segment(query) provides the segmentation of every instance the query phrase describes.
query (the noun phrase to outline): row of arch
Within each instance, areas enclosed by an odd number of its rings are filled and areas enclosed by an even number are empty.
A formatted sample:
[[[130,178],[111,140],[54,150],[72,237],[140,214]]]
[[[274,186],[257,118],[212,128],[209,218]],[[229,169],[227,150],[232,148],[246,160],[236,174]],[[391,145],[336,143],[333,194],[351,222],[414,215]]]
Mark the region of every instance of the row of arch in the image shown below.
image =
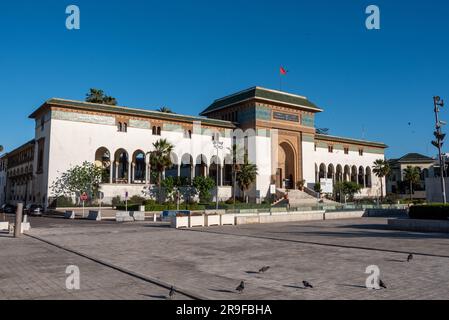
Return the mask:
[[[323,162],[319,166],[315,163],[315,181],[319,182],[321,178],[332,179],[334,183],[346,181],[351,181],[357,183],[365,188],[372,188],[372,170],[370,166],[365,167],[361,166],[358,167],[354,165],[351,166],[347,165],[343,166],[339,164],[335,166],[332,163],[326,166]]]
[[[149,163],[149,156],[142,150],[136,150],[131,155],[123,148],[117,149],[111,158],[111,152],[105,147],[101,147],[96,150],[95,157],[95,164],[103,169],[103,183],[132,184],[138,184],[155,183],[155,176],[151,174],[151,167]],[[231,187],[232,183],[232,158],[227,157],[224,164],[221,158],[213,155],[209,160],[204,154],[196,155],[195,162],[192,155],[188,153],[183,154],[180,158],[173,151],[170,155],[172,166],[165,169],[163,176],[184,177],[190,180],[197,176],[208,176],[216,180],[218,174],[218,182],[220,186],[226,185]]]
[[[23,175],[32,174],[33,172],[33,166],[31,165],[23,167],[12,169],[9,173],[10,176],[14,176]]]

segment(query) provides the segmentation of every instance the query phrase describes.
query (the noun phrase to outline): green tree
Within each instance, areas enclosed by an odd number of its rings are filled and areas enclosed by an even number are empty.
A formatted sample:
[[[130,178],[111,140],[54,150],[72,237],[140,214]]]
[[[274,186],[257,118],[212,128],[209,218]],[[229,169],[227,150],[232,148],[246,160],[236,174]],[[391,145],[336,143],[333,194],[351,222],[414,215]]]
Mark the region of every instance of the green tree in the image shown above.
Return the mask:
[[[93,103],[97,103],[111,105],[117,105],[117,101],[116,98],[109,96],[105,95],[103,91],[99,89],[91,88],[89,92],[89,93],[86,94],[86,98],[85,101],[88,102]]]
[[[215,187],[215,183],[213,179],[209,177],[198,176],[193,179],[193,183],[192,183],[199,197],[201,203],[206,203],[210,201],[211,197],[210,191]]]
[[[374,161],[373,172],[379,179],[380,180],[381,188],[381,200],[383,200],[383,178],[389,175],[390,171],[390,167],[388,162],[382,159],[378,159]]]
[[[74,192],[78,199],[81,194],[86,193],[93,199],[98,193],[100,184],[102,180],[102,168],[88,162],[84,162],[82,165],[78,165],[71,168],[65,172],[53,182],[51,188],[55,196],[71,196]]]
[[[165,196],[170,200],[168,201],[173,202],[174,201],[174,197],[178,187],[177,178],[178,177],[173,177],[169,176],[171,177],[166,177],[166,178],[162,180],[161,184],[164,190]]]
[[[155,111],[166,113],[174,113],[170,108],[166,107],[161,107]]]
[[[2,145],[0,145],[0,152],[3,152],[4,149]]]
[[[248,202],[246,195],[246,192],[256,179],[256,178],[258,174],[258,169],[256,164],[253,164],[249,162],[248,157],[246,154],[244,157],[244,163],[240,165],[239,164],[239,169],[236,176],[237,182],[240,188],[243,192],[246,202]]]
[[[357,183],[350,181],[345,181],[343,182],[338,182],[335,186],[335,191],[339,193],[340,193],[340,197],[343,196],[346,198],[347,195],[352,202],[353,199],[355,194],[360,192],[362,188],[362,186]]]
[[[159,191],[159,201],[162,202],[161,196],[162,192],[161,191],[161,187],[162,175],[166,168],[171,166],[172,162],[169,154],[173,151],[174,146],[165,139],[161,139],[153,143],[154,151],[149,152],[150,156],[150,163],[152,170],[157,173],[157,179],[156,183],[158,187]]]
[[[406,166],[408,167],[404,169],[404,180],[409,183],[410,196],[410,200],[412,200],[413,196],[413,186],[414,184],[418,184],[420,181],[420,173],[418,167],[412,166]]]

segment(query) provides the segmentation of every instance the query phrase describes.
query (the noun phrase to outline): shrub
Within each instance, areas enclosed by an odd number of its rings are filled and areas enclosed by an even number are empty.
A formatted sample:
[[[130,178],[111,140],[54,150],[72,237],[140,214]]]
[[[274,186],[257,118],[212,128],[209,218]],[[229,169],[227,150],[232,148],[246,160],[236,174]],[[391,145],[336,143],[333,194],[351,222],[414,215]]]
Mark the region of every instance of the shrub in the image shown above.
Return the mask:
[[[418,219],[441,220],[449,220],[449,204],[430,204],[428,205],[415,205],[410,207],[409,214],[410,219]]]
[[[112,206],[116,207],[117,206],[121,204],[121,200],[120,196],[115,196],[117,197],[112,198]]]
[[[135,204],[144,204],[144,203],[146,199],[140,196],[135,195],[131,197],[128,201]]]
[[[57,207],[72,207],[76,205],[73,202],[71,197],[61,196],[60,196],[56,198]]]

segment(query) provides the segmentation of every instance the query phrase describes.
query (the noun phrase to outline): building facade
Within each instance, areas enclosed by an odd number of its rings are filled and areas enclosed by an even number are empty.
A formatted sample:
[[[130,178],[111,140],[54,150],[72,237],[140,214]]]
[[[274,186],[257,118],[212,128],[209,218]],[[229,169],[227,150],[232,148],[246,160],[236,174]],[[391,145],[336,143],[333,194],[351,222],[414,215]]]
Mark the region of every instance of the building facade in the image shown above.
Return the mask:
[[[32,203],[36,201],[34,194],[35,189],[34,182],[34,169],[33,165],[35,153],[34,149],[35,145],[34,139],[15,149],[4,156],[6,168],[6,185],[3,187],[5,191],[3,201],[7,203],[16,204],[20,202],[25,204]]]
[[[7,175],[7,154],[0,156],[0,205],[2,205],[6,203],[6,195]]]
[[[208,175],[218,180],[218,197],[224,200],[232,197],[232,149],[234,144],[242,147],[250,162],[258,166],[257,179],[247,194],[251,201],[260,201],[269,196],[272,189],[296,189],[301,180],[311,189],[315,183],[326,179],[334,183],[341,181],[353,181],[362,185],[361,197],[375,197],[380,195],[380,184],[371,171],[375,159],[383,159],[386,146],[382,143],[325,135],[316,133],[315,116],[323,110],[303,96],[258,87],[254,87],[216,100],[197,117],[124,107],[53,98],[47,101],[29,116],[35,121],[35,142],[33,164],[33,200],[46,206],[54,195],[51,186],[60,175],[71,167],[88,161],[103,167],[106,173],[101,187],[106,199],[125,195],[141,195],[145,187],[152,183],[148,152],[153,151],[153,143],[162,138],[167,139],[174,147],[171,157],[173,166],[165,171],[164,176],[181,176],[190,179],[199,175]],[[221,148],[216,148],[217,141],[223,144]]]
[[[408,166],[417,167],[420,174],[420,182],[414,186],[412,197],[419,199],[426,199],[426,179],[432,177],[439,171],[435,169],[436,160],[434,159],[418,153],[409,153],[397,159],[391,159],[388,161],[390,166],[390,173],[387,178],[387,193],[396,194],[404,198],[410,197],[409,183],[404,178],[404,171]]]

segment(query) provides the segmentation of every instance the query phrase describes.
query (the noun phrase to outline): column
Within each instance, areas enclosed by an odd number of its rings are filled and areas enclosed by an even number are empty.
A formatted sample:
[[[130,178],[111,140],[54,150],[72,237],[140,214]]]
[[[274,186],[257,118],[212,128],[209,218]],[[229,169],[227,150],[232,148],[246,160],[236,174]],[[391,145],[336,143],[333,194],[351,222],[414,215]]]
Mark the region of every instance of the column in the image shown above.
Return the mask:
[[[113,178],[113,162],[110,162],[110,169],[109,167],[110,171],[109,169],[110,173],[110,177],[109,181],[110,179],[109,183],[112,184]]]
[[[131,162],[128,162],[128,181],[127,181],[129,185],[131,182],[131,174],[132,166]]]
[[[145,160],[145,168],[144,166],[145,170],[144,183],[147,184],[148,178],[148,169],[149,167],[147,161],[146,163],[146,158]]]
[[[134,183],[135,177],[135,169],[136,165],[133,161],[131,168],[131,172],[130,179],[131,183]]]
[[[115,173],[116,184],[117,182],[118,176],[118,172],[119,162],[115,162],[115,169],[116,175]]]
[[[180,173],[181,169],[181,165],[178,164],[177,167],[177,176],[180,177],[181,175],[181,171]]]

